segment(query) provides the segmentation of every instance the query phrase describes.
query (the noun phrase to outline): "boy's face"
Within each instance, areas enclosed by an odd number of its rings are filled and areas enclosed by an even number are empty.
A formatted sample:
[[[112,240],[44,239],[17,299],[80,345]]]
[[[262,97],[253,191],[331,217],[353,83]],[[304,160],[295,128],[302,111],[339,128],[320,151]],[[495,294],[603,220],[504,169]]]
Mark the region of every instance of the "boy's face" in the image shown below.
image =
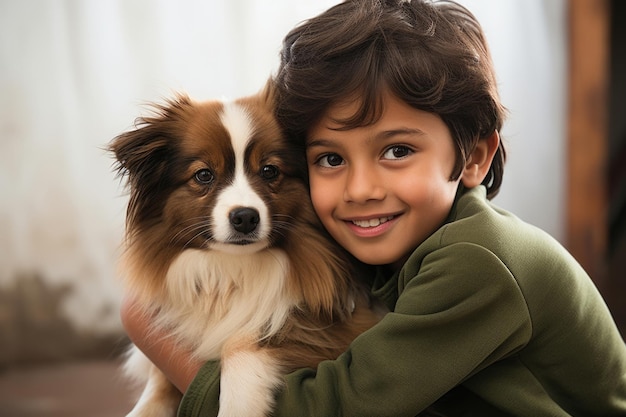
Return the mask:
[[[358,107],[359,102],[347,101],[330,107],[320,121],[312,127],[307,136],[307,162],[309,167],[311,196],[315,210],[326,228],[339,243],[361,261],[374,265],[391,265],[398,269],[416,247],[441,226],[449,214],[460,179],[450,181],[455,159],[455,148],[448,128],[438,115],[415,109],[388,93],[384,98],[384,114],[375,124],[344,131],[335,129],[342,127],[335,121],[351,117]]]

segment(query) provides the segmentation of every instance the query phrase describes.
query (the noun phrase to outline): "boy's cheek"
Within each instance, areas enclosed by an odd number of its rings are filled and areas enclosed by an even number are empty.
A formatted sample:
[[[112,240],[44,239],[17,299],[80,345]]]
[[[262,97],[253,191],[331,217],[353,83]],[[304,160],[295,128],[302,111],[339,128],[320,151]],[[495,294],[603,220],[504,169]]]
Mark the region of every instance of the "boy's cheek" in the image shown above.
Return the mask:
[[[334,192],[331,187],[324,187],[322,184],[312,181],[310,185],[311,190],[310,191],[311,198],[314,209],[317,215],[326,226],[327,217],[332,213],[334,207],[333,200]]]

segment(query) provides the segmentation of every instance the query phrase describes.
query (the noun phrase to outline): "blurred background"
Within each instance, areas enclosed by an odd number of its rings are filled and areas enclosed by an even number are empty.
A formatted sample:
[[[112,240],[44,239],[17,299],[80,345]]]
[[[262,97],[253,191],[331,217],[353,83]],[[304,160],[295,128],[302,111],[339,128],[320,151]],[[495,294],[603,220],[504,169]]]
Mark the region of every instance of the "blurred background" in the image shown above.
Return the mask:
[[[254,94],[277,67],[282,38],[295,24],[336,4],[337,0],[0,0],[0,416],[123,415],[130,398],[117,379],[115,363],[126,342],[118,317],[120,290],[116,276],[127,196],[112,170],[112,158],[103,150],[113,137],[133,127],[134,118],[146,112],[145,105],[184,91],[197,100]],[[615,22],[626,17],[624,3],[614,0],[461,0],[482,22],[495,60],[502,100],[510,113],[502,133],[509,153],[503,188],[494,202],[549,232],[571,250],[596,281],[620,324],[624,322],[624,243],[626,186],[625,33]],[[95,395],[105,402],[78,404],[76,392],[82,389],[85,395]],[[94,382],[113,389],[106,396]]]

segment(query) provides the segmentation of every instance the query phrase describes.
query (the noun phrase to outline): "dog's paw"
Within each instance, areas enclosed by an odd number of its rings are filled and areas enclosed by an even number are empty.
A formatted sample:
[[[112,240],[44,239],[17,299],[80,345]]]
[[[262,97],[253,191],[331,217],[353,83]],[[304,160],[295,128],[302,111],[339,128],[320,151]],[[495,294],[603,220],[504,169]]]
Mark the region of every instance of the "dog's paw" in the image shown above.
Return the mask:
[[[252,346],[250,350],[242,348],[229,350],[229,355],[222,357],[222,367],[219,417],[263,417],[269,414],[273,406],[274,392],[282,380],[278,360],[272,356],[269,351]]]
[[[175,417],[178,406],[182,397],[180,393],[166,378],[157,368],[153,366],[150,371],[148,381],[140,397],[132,410],[126,417]]]

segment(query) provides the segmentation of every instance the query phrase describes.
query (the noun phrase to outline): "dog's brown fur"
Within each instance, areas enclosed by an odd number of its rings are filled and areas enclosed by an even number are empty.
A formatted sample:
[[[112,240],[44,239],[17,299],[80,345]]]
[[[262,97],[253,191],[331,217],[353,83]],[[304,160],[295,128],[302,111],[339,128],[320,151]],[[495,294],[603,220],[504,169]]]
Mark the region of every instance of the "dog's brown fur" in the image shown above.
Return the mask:
[[[213,240],[208,216],[218,195],[229,183],[235,156],[230,146],[229,133],[219,117],[225,105],[218,101],[197,103],[182,95],[157,108],[155,115],[139,119],[137,129],[118,136],[109,147],[117,159],[117,171],[128,179],[130,198],[127,214],[126,250],[123,261],[124,285],[147,310],[157,315],[156,326],[168,327],[180,343],[193,348],[200,359],[218,359],[203,346],[203,339],[213,337],[208,331],[216,319],[227,314],[239,285],[224,275],[224,283],[208,284],[200,279],[174,283],[168,275],[174,261],[189,250],[201,256]],[[304,367],[316,367],[320,361],[335,358],[347,349],[352,340],[379,320],[380,314],[372,309],[366,293],[356,281],[355,261],[326,234],[312,207],[306,182],[306,163],[303,155],[288,144],[272,113],[273,95],[270,83],[262,93],[235,101],[250,117],[254,132],[246,151],[246,169],[252,186],[266,204],[273,217],[268,250],[279,250],[286,254],[289,261],[283,299],[293,304],[287,317],[278,329],[258,329],[258,333],[228,341],[221,348],[253,343],[248,349],[262,349],[278,360],[282,372]],[[193,175],[208,167],[216,178],[209,185],[198,182]],[[277,167],[278,175],[262,173],[266,166]],[[259,277],[242,277],[247,281]]]

